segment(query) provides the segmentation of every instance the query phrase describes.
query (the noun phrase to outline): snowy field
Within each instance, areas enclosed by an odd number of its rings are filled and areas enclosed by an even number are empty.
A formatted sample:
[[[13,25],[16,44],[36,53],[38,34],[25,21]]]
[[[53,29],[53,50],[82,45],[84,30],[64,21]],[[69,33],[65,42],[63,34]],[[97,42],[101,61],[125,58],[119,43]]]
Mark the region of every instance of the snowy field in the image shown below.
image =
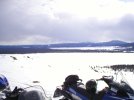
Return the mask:
[[[134,54],[132,53],[38,53],[36,54],[0,54],[0,74],[4,74],[7,77],[12,88],[16,85],[20,86],[25,85],[33,85],[38,84],[42,86],[45,90],[48,96],[52,96],[54,91],[56,87],[62,84],[66,76],[70,75],[71,74],[78,74],[81,79],[83,80],[83,83],[86,83],[89,79],[94,78],[96,79],[101,77],[103,75],[113,75],[116,73],[111,70],[108,70],[100,68],[100,70],[98,67],[98,72],[93,71],[90,66],[105,66],[121,64],[134,64]],[[134,76],[132,72],[129,72],[125,73],[124,71],[126,79],[132,83],[133,77]]]

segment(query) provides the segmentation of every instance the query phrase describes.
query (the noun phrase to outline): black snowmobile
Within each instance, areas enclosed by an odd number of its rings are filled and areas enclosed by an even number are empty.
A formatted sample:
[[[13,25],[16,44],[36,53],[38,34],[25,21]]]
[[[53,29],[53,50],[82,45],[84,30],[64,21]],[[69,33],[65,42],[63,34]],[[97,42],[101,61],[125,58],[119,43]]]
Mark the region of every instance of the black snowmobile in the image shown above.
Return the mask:
[[[4,75],[0,75],[0,100],[52,100],[51,98],[46,96],[44,89],[39,85],[29,86],[25,88],[19,88],[16,86],[13,91],[10,89],[9,83],[7,79]]]
[[[90,80],[85,84],[87,85],[84,85],[77,75],[69,75],[65,80],[65,82],[59,87],[57,87],[54,93],[54,98],[61,97],[60,100],[134,100],[134,91],[126,81],[122,80],[120,81],[122,82],[119,82],[115,81],[113,76],[103,76],[102,78],[95,80],[94,79]],[[99,82],[100,81],[104,81],[107,85],[109,87],[107,87],[101,91],[97,92],[96,91],[97,82]],[[81,86],[85,86],[85,88],[84,88]]]

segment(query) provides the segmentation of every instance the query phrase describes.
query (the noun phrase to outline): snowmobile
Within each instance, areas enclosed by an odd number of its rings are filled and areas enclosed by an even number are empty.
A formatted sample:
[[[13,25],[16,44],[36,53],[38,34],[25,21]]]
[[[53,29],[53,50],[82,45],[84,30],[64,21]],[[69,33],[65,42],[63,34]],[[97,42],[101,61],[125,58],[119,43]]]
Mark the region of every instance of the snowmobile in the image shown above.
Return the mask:
[[[12,91],[10,88],[9,83],[7,79],[4,75],[0,75],[0,100],[52,100],[51,97],[47,97],[47,96],[43,88],[41,87],[43,86],[38,85],[30,86],[23,88],[18,88],[16,85],[15,87]]]
[[[81,79],[79,79],[78,75],[70,75],[67,77],[66,78],[63,84],[63,85],[60,86],[56,88],[56,89],[53,96],[55,98],[59,98],[61,100],[134,100],[134,91],[130,86],[125,80],[121,80],[119,83],[116,79],[115,81],[113,76],[103,76],[99,79],[97,79],[94,81],[93,79],[88,81],[86,84],[87,86],[87,83],[91,83],[89,84],[92,88],[92,89],[90,88],[93,92],[89,92],[87,89],[88,87],[83,84]],[[106,83],[107,85],[107,87],[103,89],[103,91],[97,93],[96,90],[94,89],[96,89],[96,85],[94,85],[95,81],[98,85],[99,80],[100,81],[102,81]],[[95,93],[93,98],[91,98],[91,94],[93,94],[94,91]],[[100,97],[100,94],[102,95]],[[100,93],[99,95],[98,93],[99,93]]]

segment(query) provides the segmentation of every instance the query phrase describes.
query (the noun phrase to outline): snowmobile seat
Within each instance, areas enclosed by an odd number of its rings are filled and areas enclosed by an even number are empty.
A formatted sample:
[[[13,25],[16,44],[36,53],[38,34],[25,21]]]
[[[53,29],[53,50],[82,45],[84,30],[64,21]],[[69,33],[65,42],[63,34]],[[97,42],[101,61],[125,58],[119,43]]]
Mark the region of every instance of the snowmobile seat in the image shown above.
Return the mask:
[[[78,96],[83,96],[89,98],[90,98],[90,96],[88,92],[86,91],[87,90],[81,87],[73,86],[74,87],[70,87],[75,90],[75,93],[76,91]]]
[[[41,92],[39,91],[31,90],[33,91],[25,91],[20,94],[18,98],[18,100],[45,100],[45,98]]]
[[[115,96],[122,97],[129,97],[129,95],[123,90],[121,89],[117,91],[117,95]]]

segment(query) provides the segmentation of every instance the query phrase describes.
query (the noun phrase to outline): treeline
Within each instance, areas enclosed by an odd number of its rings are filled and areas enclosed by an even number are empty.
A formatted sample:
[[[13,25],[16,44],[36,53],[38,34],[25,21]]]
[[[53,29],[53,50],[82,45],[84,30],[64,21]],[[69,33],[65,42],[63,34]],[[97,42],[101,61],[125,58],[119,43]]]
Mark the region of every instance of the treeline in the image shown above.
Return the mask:
[[[133,72],[134,74],[134,64],[128,65],[130,64],[120,64],[122,65],[118,65],[104,66],[89,66],[91,69],[92,70],[96,72],[103,73],[109,72],[109,70],[112,70],[116,72],[117,71],[122,71],[129,72]]]
[[[88,50],[74,49],[53,49],[46,47],[34,47],[36,46],[28,47],[22,47],[18,46],[20,47],[15,46],[11,47],[1,47],[0,45],[0,54],[19,54],[34,53],[76,53],[74,52],[83,53],[90,53],[88,52],[93,53],[130,53],[128,52],[132,53],[129,51],[125,52],[122,50],[115,51],[113,50],[114,51],[108,50]]]
[[[36,53],[49,52],[50,51],[48,47],[46,46],[39,46],[33,45],[27,46],[23,45],[21,46],[0,46],[0,54],[18,54],[31,53]]]
[[[127,71],[134,72],[134,65],[113,65],[109,67],[111,68],[111,69],[115,71],[122,71],[120,70]]]

